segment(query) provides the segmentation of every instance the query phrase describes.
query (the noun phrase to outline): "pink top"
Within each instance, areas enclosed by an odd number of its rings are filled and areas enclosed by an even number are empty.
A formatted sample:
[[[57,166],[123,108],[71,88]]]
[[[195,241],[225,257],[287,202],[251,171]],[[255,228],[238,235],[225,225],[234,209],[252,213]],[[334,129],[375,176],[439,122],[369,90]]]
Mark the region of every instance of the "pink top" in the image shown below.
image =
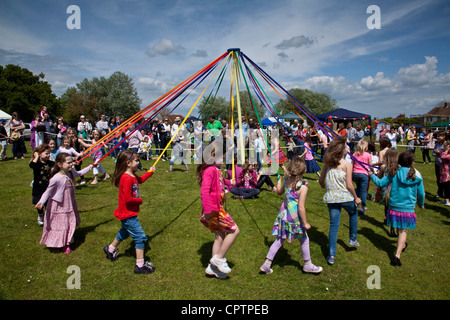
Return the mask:
[[[370,153],[364,152],[365,153],[361,154],[354,153],[353,156],[357,161],[353,160],[353,173],[361,173],[368,174],[368,170],[370,170],[370,166],[372,162],[372,156]],[[363,165],[359,164],[362,163]]]
[[[234,166],[235,172],[235,177],[236,183],[238,178],[241,174],[242,172],[242,167],[236,165]],[[232,174],[232,170],[230,169],[231,170],[227,170],[227,175],[230,180],[233,178]],[[227,189],[230,190],[236,187],[237,187],[237,182],[236,185],[227,185]]]
[[[71,147],[68,149],[62,146],[61,147],[60,145],[59,150],[61,153],[66,153],[72,156],[73,157],[77,157],[81,154],[79,153],[75,150],[75,149]]]
[[[305,148],[306,152],[304,160],[306,161],[313,160],[314,158],[314,157],[310,149],[311,149],[311,148],[308,143],[304,143]]]
[[[257,174],[254,170],[250,170],[252,171],[248,171],[245,175],[242,171],[240,174],[237,178],[236,181],[236,185],[237,187],[251,189],[256,187],[257,183]],[[250,179],[250,176],[252,176],[252,179]]]
[[[201,194],[202,206],[202,214],[208,214],[214,211],[220,211],[220,205],[221,193],[224,192],[224,185],[220,184],[219,174],[219,170],[216,166],[212,165],[203,170],[202,176]],[[230,184],[230,180],[223,178],[224,184],[228,185]]]
[[[440,183],[442,183],[450,181],[450,154],[446,153],[447,152],[442,152],[440,157],[441,157],[440,175]]]

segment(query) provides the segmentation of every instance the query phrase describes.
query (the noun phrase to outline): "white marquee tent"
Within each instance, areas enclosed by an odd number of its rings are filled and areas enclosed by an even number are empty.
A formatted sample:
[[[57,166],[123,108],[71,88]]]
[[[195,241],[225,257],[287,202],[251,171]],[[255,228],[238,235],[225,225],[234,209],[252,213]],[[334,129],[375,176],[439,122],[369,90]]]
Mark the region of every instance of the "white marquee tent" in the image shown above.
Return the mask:
[[[10,132],[10,128],[9,125],[12,118],[13,117],[2,110],[0,110],[0,119],[4,119],[8,122],[5,123],[5,128],[9,136]]]

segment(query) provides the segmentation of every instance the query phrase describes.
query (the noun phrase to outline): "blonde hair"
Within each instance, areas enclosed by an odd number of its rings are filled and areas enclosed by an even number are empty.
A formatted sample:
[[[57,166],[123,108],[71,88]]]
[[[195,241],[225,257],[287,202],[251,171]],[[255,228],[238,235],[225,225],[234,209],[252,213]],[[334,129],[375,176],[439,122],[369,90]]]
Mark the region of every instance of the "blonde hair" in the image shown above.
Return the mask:
[[[360,155],[364,153],[368,147],[368,141],[363,139],[358,141],[355,152],[356,154]]]
[[[287,167],[286,166],[287,171],[286,178],[286,186],[291,189],[296,188],[297,183],[303,178],[303,175],[306,171],[306,164],[304,159],[300,157],[294,157],[293,159],[289,161]]]

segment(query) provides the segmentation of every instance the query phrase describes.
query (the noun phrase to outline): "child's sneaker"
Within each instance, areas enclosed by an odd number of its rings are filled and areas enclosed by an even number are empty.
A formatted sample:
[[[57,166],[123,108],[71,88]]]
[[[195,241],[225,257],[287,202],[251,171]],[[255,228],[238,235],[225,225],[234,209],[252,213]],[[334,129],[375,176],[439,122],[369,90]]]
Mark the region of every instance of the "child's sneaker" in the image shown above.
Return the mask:
[[[210,263],[218,268],[219,270],[220,271],[224,273],[230,273],[231,271],[226,261],[226,258],[219,259],[215,254],[210,260]]]
[[[309,273],[318,273],[322,272],[323,268],[319,266],[320,267],[313,265],[315,264],[309,263],[311,264],[306,265],[303,267],[303,271]]]
[[[106,254],[106,258],[110,260],[110,261],[114,261],[117,260],[118,256],[117,251],[115,251],[111,253],[109,250],[109,246],[108,245],[103,248],[103,249]]]
[[[260,267],[260,271],[265,272],[263,273],[269,274],[273,273],[273,270],[265,263]]]
[[[227,278],[227,274],[220,271],[216,266],[209,264],[205,271],[206,274],[211,275],[217,277],[215,278],[223,279]]]
[[[328,264],[333,265],[335,261],[335,257],[333,256],[328,256],[326,259]]]
[[[139,266],[135,265],[134,272],[135,273],[139,274],[144,273],[149,274],[154,272],[155,270],[155,268],[151,262],[145,262],[143,266],[141,267],[137,267]]]
[[[355,240],[349,240],[349,245],[352,246],[356,246],[357,247],[361,245]]]

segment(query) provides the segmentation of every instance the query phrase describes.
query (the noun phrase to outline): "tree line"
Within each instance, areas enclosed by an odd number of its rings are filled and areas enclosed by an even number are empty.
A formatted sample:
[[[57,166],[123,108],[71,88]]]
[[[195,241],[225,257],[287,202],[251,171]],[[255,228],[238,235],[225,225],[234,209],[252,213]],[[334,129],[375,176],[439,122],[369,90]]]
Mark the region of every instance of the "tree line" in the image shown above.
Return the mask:
[[[112,116],[119,116],[123,119],[128,119],[140,110],[141,101],[131,78],[122,72],[116,71],[109,77],[95,77],[90,80],[86,78],[73,87],[69,87],[59,98],[52,91],[51,85],[46,81],[43,72],[36,76],[30,71],[17,65],[10,64],[5,66],[0,66],[0,109],[10,114],[16,110],[24,122],[30,122],[40,111],[42,106],[46,106],[48,113],[54,117],[62,116],[68,125],[75,125],[79,120],[81,113],[90,119],[98,119],[101,114]],[[337,108],[336,100],[324,93],[320,93],[305,89],[296,88],[288,91],[291,95],[314,114],[320,114]],[[237,107],[235,106],[233,116],[231,112],[231,102],[222,96],[215,97],[205,97],[197,107],[200,119],[207,120],[210,115],[215,115],[217,119],[224,119],[229,121],[231,116],[237,120]],[[247,91],[240,91],[240,99],[242,110],[242,115],[262,120],[269,116],[273,116],[254,95],[250,95]],[[273,105],[280,115],[293,112],[292,106],[282,98]]]

